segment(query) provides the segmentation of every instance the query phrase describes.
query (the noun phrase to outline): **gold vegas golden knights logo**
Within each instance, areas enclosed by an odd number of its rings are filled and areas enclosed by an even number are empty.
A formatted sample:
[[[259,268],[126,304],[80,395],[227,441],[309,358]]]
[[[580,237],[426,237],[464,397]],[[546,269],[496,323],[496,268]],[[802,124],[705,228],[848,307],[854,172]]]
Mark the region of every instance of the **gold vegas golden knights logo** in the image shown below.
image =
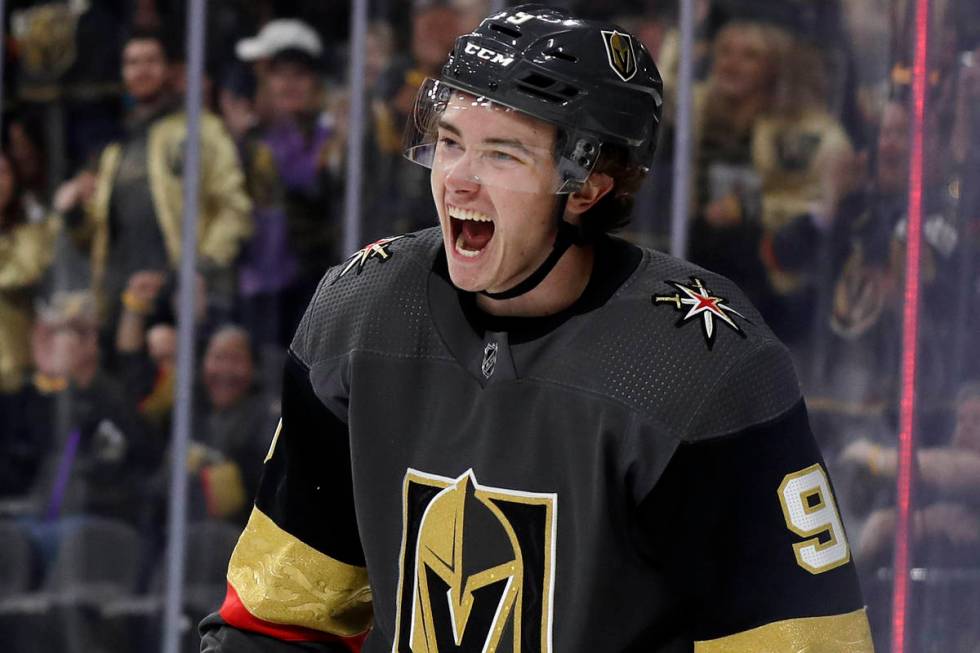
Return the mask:
[[[403,529],[396,628],[393,653],[551,653],[551,640],[557,495],[525,492],[481,486],[471,469],[455,479],[408,470],[403,484]]]
[[[628,81],[637,73],[637,64],[631,36],[614,30],[612,31],[602,31],[605,46],[609,65],[623,81]]]
[[[71,67],[76,58],[75,33],[78,16],[72,11],[68,3],[46,3],[24,10],[14,12],[11,21],[13,34],[18,40],[21,64],[29,75],[53,80],[58,78]]]

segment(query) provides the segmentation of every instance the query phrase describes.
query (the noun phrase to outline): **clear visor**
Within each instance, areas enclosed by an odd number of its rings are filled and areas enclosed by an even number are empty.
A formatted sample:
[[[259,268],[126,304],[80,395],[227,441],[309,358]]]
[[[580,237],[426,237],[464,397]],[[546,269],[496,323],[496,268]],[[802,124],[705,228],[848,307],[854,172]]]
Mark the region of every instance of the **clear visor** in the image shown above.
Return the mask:
[[[557,153],[558,131],[555,126],[511,108],[454,88],[442,82],[430,78],[425,80],[418,93],[406,130],[404,141],[404,155],[410,160],[426,167],[448,179],[522,192],[557,194],[571,192],[579,188],[591,172],[591,166],[584,167]]]

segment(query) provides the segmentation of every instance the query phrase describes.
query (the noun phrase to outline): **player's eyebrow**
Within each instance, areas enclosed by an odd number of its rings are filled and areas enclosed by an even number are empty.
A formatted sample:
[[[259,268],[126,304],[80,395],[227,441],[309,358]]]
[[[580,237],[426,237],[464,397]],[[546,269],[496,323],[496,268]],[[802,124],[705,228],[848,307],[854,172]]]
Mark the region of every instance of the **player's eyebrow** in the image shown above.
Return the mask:
[[[529,156],[533,156],[533,152],[523,143],[521,141],[514,139],[488,138],[483,141],[485,144],[509,147],[517,149],[525,153]]]
[[[462,136],[460,130],[454,125],[443,118],[438,121],[437,126],[439,129],[443,129],[458,136]]]

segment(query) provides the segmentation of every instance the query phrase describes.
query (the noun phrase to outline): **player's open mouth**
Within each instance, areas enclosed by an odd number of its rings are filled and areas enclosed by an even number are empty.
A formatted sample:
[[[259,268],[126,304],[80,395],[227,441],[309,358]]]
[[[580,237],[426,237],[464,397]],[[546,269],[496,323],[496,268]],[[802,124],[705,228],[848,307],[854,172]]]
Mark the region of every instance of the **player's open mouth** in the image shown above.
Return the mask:
[[[451,236],[457,253],[464,257],[470,258],[478,256],[486,247],[494,235],[494,224],[490,216],[471,209],[465,209],[449,205],[447,209],[450,218]]]

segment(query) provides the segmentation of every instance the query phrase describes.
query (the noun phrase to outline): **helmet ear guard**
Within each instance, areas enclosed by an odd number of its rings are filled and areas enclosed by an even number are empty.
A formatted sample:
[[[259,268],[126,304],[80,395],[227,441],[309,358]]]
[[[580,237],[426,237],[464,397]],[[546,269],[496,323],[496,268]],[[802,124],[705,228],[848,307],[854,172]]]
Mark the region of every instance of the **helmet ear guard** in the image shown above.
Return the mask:
[[[564,155],[559,154],[559,175],[563,182],[558,192],[560,194],[576,192],[583,185],[592,171],[599,157],[601,150],[601,143],[592,135],[580,133],[567,138],[569,144],[565,149],[571,151]]]

